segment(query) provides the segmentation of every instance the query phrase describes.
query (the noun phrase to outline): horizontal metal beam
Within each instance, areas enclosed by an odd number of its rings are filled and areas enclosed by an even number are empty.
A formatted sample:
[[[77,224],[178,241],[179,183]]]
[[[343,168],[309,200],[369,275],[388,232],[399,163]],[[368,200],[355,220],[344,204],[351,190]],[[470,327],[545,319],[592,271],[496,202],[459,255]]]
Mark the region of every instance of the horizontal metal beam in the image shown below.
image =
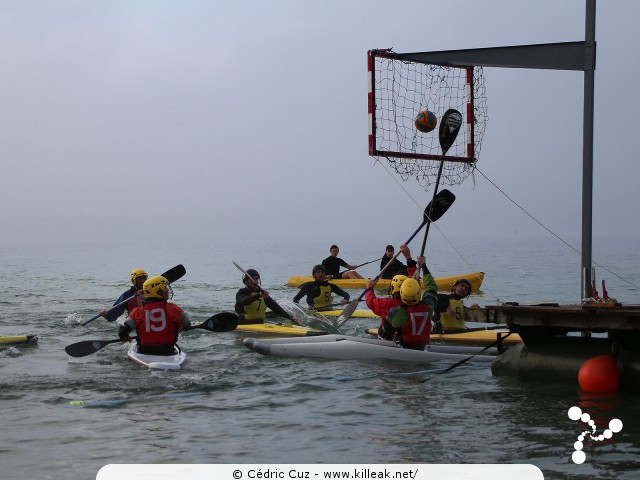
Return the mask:
[[[427,52],[405,53],[391,54],[396,58],[411,60],[417,62],[456,67],[482,66],[493,67],[545,69],[586,71],[595,69],[595,59],[596,45],[594,40],[592,43],[582,42],[570,42],[501,47]]]

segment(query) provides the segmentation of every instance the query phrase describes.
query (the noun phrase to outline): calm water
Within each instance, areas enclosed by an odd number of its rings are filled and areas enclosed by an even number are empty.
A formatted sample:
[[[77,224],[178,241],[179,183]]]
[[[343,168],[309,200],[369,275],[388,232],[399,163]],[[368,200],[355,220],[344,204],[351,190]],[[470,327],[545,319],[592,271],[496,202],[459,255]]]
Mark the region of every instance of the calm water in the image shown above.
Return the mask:
[[[550,479],[637,478],[640,462],[640,411],[636,397],[620,393],[598,398],[581,395],[576,384],[524,383],[512,378],[494,378],[486,366],[466,365],[421,383],[428,375],[409,365],[378,362],[297,360],[263,357],[243,347],[239,333],[218,334],[199,330],[186,333],[180,343],[189,356],[182,372],[149,372],[128,361],[124,345],[110,345],[94,355],[72,360],[63,352],[66,345],[85,339],[115,339],[117,326],[100,319],[84,327],[78,324],[109,304],[127,287],[129,270],[141,266],[154,275],[182,262],[189,273],[174,286],[176,300],[196,322],[232,307],[241,275],[232,262],[261,271],[263,284],[280,303],[286,304],[297,291],[284,286],[289,276],[305,274],[326,255],[331,240],[322,244],[245,246],[238,244],[169,245],[152,250],[126,244],[0,245],[0,335],[37,333],[41,340],[35,347],[0,347],[2,420],[0,458],[3,479],[92,479],[103,464],[117,463],[534,463]],[[469,242],[455,247],[467,255],[466,260],[434,236],[428,248],[431,270],[438,276],[485,270],[483,291],[471,299],[482,304],[509,301],[531,302],[542,301],[578,302],[580,257],[555,240],[527,241],[518,239]],[[594,259],[638,286],[640,241],[594,243]],[[600,433],[612,418],[621,419],[625,427],[608,441],[585,444],[586,462],[579,466],[572,462],[573,445],[585,425],[568,419],[567,410],[574,405],[591,414]],[[341,245],[341,257],[359,264],[381,256],[385,241],[370,245]],[[599,268],[596,279],[606,278],[609,294],[626,303],[638,303],[638,290]],[[359,335],[374,323],[369,320],[349,320],[344,332]],[[98,403],[93,407],[70,407],[72,399]],[[361,272],[372,277],[377,272],[375,263]]]

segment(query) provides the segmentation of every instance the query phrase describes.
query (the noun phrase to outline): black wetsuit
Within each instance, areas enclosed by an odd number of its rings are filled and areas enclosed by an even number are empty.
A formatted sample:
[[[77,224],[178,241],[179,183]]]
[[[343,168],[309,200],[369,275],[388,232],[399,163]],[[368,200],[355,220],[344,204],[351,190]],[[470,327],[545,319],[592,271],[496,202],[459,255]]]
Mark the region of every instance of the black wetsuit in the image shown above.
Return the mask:
[[[306,295],[308,305],[315,308],[330,305],[331,301],[330,294],[334,293],[349,301],[350,295],[339,287],[327,281],[319,282],[315,280],[301,284],[300,290],[296,295],[293,300],[294,303],[298,303],[301,298]],[[314,301],[319,298],[322,300],[318,302]]]
[[[322,265],[327,269],[327,275],[329,275],[334,279],[339,279],[343,277],[340,273],[340,266],[344,267],[348,269],[349,265],[342,259],[338,257],[329,256],[322,261]]]
[[[412,259],[407,259],[407,265],[405,265],[396,258],[395,258],[390,266],[386,269],[381,278],[386,279],[392,279],[395,275],[400,274],[408,275],[407,270],[410,267],[416,267],[416,262]],[[380,271],[384,270],[383,269],[391,259],[385,254],[382,259],[380,265]]]

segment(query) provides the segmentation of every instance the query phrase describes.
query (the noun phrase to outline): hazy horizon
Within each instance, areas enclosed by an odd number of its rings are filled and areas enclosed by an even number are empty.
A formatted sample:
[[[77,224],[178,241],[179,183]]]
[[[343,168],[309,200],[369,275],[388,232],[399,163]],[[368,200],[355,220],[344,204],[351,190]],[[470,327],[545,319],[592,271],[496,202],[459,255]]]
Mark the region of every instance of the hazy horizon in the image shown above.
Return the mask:
[[[506,0],[443,2],[323,2],[314,4],[286,1],[234,4],[194,1],[26,2],[3,2],[0,33],[5,74],[2,79],[2,196],[5,212],[0,242],[103,241],[160,235],[165,239],[208,238],[212,241],[251,237],[266,241],[320,239],[328,243],[357,243],[360,238],[379,237],[381,243],[401,243],[420,222],[422,210],[433,194],[410,179],[404,183],[382,162],[378,164],[367,153],[367,49],[392,47],[398,53],[584,40],[584,1],[513,3]],[[583,72],[485,68],[489,120],[475,176],[452,188],[458,199],[429,235],[444,233],[452,242],[465,237],[549,236],[482,175],[553,232],[565,238],[581,235],[581,215]],[[635,55],[624,55],[639,37],[635,23],[640,5],[629,0],[597,5],[597,56],[595,108],[593,229],[596,236],[639,238],[637,168],[632,155],[634,125],[627,121],[638,102],[635,91],[640,61]]]

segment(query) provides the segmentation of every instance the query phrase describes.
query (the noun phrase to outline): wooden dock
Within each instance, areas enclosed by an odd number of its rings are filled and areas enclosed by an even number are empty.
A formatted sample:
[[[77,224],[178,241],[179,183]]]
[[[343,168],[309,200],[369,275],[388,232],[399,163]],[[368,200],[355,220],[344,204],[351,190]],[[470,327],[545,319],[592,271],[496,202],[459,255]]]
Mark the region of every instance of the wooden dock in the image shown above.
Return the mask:
[[[596,302],[583,305],[559,305],[555,304],[527,305],[507,304],[484,307],[472,315],[473,321],[482,321],[506,324],[510,331],[518,333],[524,342],[500,355],[492,364],[492,374],[535,379],[546,381],[567,380],[577,382],[577,375],[581,365],[588,359],[598,355],[612,355],[617,358],[621,373],[621,388],[630,391],[640,391],[640,305],[627,305]]]
[[[579,332],[588,338],[591,333],[607,333],[609,338],[622,343],[626,348],[635,349],[640,349],[640,342],[637,341],[640,336],[640,305],[626,305],[598,302],[584,305],[562,305],[554,304],[532,305],[522,305],[506,304],[485,307],[486,312],[484,321],[506,324],[511,331],[518,333],[526,344],[536,343],[557,335],[565,335],[569,332]]]

